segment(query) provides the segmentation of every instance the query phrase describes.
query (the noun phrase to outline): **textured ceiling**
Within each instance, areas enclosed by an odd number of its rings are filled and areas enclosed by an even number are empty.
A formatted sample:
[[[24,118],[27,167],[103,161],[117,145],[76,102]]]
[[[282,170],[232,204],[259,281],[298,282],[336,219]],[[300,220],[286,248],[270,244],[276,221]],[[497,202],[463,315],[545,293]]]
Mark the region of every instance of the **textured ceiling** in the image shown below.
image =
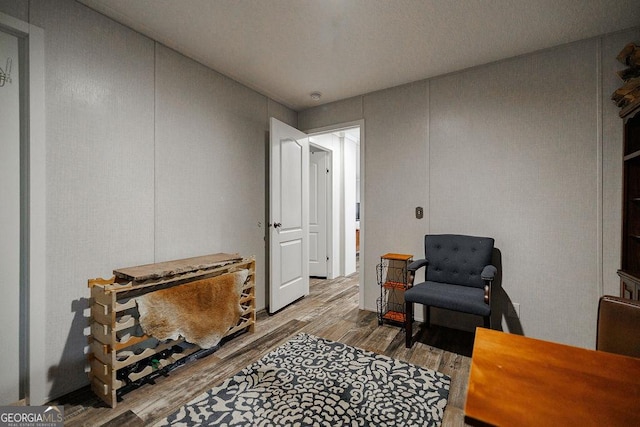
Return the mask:
[[[266,0],[78,0],[106,15],[296,110],[431,77],[562,44],[640,25],[640,0]],[[323,93],[320,101],[311,100],[310,94],[315,91]]]

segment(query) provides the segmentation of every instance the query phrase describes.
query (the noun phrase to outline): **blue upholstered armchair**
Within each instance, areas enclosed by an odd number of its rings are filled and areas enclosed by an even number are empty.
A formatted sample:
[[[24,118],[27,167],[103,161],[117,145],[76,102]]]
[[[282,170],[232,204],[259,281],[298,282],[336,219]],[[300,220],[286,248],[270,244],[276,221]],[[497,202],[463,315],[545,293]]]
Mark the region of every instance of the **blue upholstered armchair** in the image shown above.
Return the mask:
[[[491,285],[497,270],[491,263],[494,242],[493,238],[446,234],[425,236],[425,259],[413,261],[408,267],[408,288],[405,293],[406,318],[405,323],[407,348],[412,347],[413,304],[418,303],[426,306],[426,323],[428,328],[430,322],[430,306],[482,316],[484,320],[484,326],[490,329],[491,301]],[[415,272],[422,267],[426,267],[424,282],[414,285]]]

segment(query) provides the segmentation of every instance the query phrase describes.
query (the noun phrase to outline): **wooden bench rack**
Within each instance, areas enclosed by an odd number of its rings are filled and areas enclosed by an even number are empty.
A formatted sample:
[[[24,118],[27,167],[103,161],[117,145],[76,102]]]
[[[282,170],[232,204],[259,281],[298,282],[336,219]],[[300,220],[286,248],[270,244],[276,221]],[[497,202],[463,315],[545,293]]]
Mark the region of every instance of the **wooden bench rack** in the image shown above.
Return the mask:
[[[255,332],[255,258],[241,258],[238,254],[220,253],[206,256],[114,270],[114,276],[109,279],[96,278],[87,281],[91,291],[91,334],[89,338],[89,374],[92,390],[109,406],[116,407],[119,392],[125,388],[202,350],[196,345],[187,342],[183,339],[160,341],[143,333],[139,325],[136,297],[154,291],[198,280],[246,269],[249,273],[241,292],[240,303],[242,310],[238,323],[229,329],[224,336],[228,337],[244,331]]]

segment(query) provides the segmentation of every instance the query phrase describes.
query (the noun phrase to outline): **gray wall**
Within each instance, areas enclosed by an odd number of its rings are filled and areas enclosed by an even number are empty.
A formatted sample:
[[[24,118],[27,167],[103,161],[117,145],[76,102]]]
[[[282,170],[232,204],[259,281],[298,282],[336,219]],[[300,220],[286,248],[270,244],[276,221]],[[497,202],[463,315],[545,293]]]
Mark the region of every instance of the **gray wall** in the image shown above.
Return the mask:
[[[88,277],[109,277],[115,268],[224,251],[257,257],[257,306],[265,307],[265,268],[264,229],[258,227],[258,220],[265,224],[265,147],[270,115],[295,126],[297,113],[71,0],[50,1],[0,2],[0,11],[27,21],[44,29],[46,62],[47,226],[47,261],[46,356],[50,398],[59,396],[88,384],[85,368],[88,327]]]
[[[614,58],[626,43],[640,38],[640,30],[596,38],[310,109],[299,113],[299,128],[310,129],[360,119],[365,121],[364,139],[365,197],[363,228],[366,244],[361,257],[366,309],[374,310],[378,291],[374,271],[380,255],[390,251],[414,253],[416,258],[424,256],[422,235],[428,233],[455,233],[494,236],[501,279],[495,291],[493,324],[509,332],[586,347],[594,348],[598,296],[617,293],[620,246],[622,122],[608,97],[621,82],[614,72],[622,67]],[[470,330],[482,323],[479,318],[441,311],[435,313],[433,322]],[[520,320],[505,316],[510,303],[520,303]],[[425,206],[425,219],[417,220],[414,216],[414,207]]]
[[[595,313],[598,294],[618,292],[621,166],[621,122],[608,98],[617,85],[615,54],[629,41],[640,38],[639,30],[595,39],[330,104],[299,113],[299,128],[306,129],[364,119],[365,193],[363,232],[367,234],[361,260],[366,306],[373,311],[378,293],[374,268],[381,254],[392,251],[422,254],[422,234],[429,232],[458,232],[492,235],[501,254],[503,292],[498,293],[497,309],[504,309],[510,299],[521,304],[521,323],[501,319],[503,329],[591,348],[595,340]],[[51,398],[86,385],[85,362],[88,299],[87,278],[110,275],[114,268],[220,251],[237,251],[258,258],[258,306],[264,306],[264,232],[256,223],[265,217],[265,146],[269,115],[296,126],[297,113],[70,0],[0,1],[0,11],[45,29],[46,77],[47,190],[46,357]],[[477,320],[438,312],[435,321],[471,329]],[[425,206],[425,220],[414,219],[414,206]]]
[[[0,12],[4,13],[11,16],[26,22],[28,22],[28,18],[29,0],[0,0]]]

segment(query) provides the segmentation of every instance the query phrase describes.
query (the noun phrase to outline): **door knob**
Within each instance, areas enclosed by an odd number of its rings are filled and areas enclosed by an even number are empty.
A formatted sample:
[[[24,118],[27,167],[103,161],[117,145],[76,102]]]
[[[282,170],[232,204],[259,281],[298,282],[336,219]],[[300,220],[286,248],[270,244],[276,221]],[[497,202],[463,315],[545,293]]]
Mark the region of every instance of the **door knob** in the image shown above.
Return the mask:
[[[278,228],[281,227],[282,224],[278,222],[277,222],[273,224],[274,226],[274,228]]]

